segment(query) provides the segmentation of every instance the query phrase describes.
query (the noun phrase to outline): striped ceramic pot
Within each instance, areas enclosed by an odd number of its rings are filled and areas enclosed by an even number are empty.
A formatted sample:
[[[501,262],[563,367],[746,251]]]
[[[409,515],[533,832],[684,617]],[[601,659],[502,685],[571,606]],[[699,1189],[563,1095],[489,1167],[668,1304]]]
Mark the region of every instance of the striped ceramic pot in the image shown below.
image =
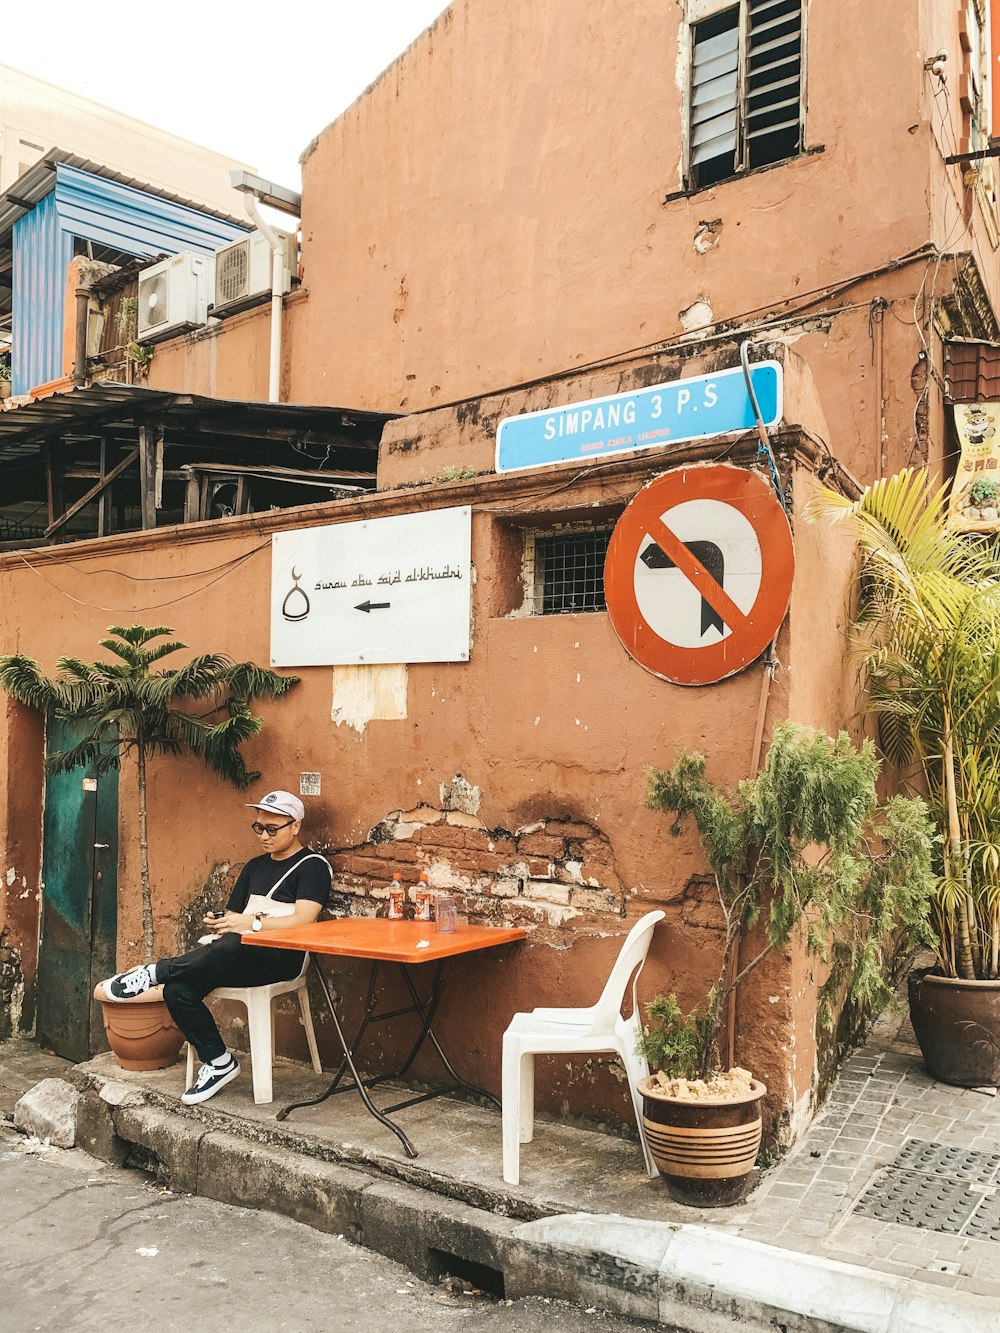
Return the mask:
[[[672,1196],[680,1202],[701,1207],[726,1206],[736,1203],[745,1195],[760,1147],[762,1134],[760,1103],[767,1090],[764,1084],[754,1079],[749,1092],[741,1098],[711,1098],[692,1100],[664,1096],[648,1078],[639,1082],[638,1089],[643,1098],[643,1129],[653,1157]]]

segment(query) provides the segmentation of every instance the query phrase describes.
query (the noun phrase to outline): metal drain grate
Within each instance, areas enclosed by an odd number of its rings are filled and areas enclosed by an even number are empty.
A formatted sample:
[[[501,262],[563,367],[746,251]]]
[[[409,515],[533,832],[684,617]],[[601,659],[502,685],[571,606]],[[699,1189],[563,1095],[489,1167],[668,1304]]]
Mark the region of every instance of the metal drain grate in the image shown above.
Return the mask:
[[[1000,1153],[990,1153],[953,1147],[945,1147],[911,1138],[902,1149],[892,1167],[912,1170],[987,1187],[997,1183],[997,1176],[1000,1169]]]
[[[982,1199],[981,1193],[972,1193],[965,1184],[911,1171],[901,1171],[891,1167],[863,1196],[855,1211],[881,1220],[943,1232],[958,1233],[971,1216]]]
[[[937,1145],[917,1140],[908,1140],[892,1165],[879,1175],[856,1206],[855,1212],[881,1220],[903,1225],[1000,1242],[1000,1197],[996,1189],[1000,1172],[1000,1155]]]
[[[967,1226],[963,1234],[976,1239],[986,1239],[1000,1242],[1000,1195],[994,1194],[986,1196]]]

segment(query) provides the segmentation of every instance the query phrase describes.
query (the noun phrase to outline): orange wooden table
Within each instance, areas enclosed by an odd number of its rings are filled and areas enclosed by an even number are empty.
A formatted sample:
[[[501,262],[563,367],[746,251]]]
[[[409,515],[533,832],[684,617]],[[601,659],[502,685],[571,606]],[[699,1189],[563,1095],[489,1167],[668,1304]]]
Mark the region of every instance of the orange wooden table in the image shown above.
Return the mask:
[[[443,989],[443,968],[448,959],[525,939],[525,929],[458,925],[453,933],[437,933],[433,922],[391,920],[384,918],[344,918],[300,926],[241,935],[242,943],[254,946],[306,950],[310,953],[372,960],[363,1018],[353,1039],[349,1044],[323,971],[318,965],[315,969],[344,1055],[331,1085],[319,1098],[291,1104],[278,1112],[277,1119],[285,1120],[292,1110],[321,1103],[334,1094],[356,1088],[369,1112],[397,1136],[409,1158],[418,1154],[400,1126],[390,1118],[390,1113],[464,1088],[501,1105],[494,1095],[467,1082],[457,1074],[432,1027]],[[421,1024],[414,1045],[401,1066],[394,1071],[363,1080],[356,1067],[356,1056],[370,1023],[393,1021],[407,1014],[416,1014]],[[367,1090],[380,1083],[405,1077],[427,1039],[453,1082],[448,1087],[409,1098],[382,1109],[376,1107]],[[397,1009],[378,1011],[380,967],[386,963],[397,964],[412,1003]],[[434,963],[430,987],[422,998],[410,968]]]

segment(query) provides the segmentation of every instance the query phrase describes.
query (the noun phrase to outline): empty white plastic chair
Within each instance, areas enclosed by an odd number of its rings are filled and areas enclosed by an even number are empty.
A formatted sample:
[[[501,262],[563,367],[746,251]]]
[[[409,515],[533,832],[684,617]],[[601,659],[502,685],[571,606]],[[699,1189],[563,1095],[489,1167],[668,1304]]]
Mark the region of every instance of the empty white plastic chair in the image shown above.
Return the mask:
[[[304,1029],[314,1071],[322,1073],[311,1012],[306,975],[311,956],[307,952],[298,977],[286,981],[250,987],[218,987],[206,997],[240,1002],[246,1007],[254,1099],[256,1105],[273,1101],[272,1070],[274,1054],[274,1034],[272,1002],[275,997],[292,993],[297,995]],[[195,1070],[195,1050],[188,1042],[187,1057],[186,1087],[192,1086]]]
[[[642,1020],[636,996],[637,981],[649,949],[654,929],[665,914],[661,909],[646,913],[629,931],[597,1004],[587,1008],[541,1008],[515,1015],[503,1038],[502,1086],[503,1179],[510,1184],[519,1183],[519,1144],[532,1141],[534,1117],[534,1060],[535,1054],[616,1053],[625,1064],[646,1166],[650,1177],[658,1175],[642,1131],[642,1100],[635,1085],[650,1072],[645,1058],[635,1050]],[[628,1018],[622,1018],[621,1007],[630,978],[632,978],[632,1010]]]

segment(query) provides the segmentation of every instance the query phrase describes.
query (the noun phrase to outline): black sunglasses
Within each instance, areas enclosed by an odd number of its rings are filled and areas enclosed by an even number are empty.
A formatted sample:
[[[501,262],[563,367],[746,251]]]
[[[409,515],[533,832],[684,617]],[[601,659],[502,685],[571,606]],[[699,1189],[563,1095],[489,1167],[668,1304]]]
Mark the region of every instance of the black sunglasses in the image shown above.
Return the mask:
[[[261,836],[265,835],[272,837],[280,830],[291,825],[296,820],[292,819],[281,825],[277,825],[271,824],[265,825],[255,821],[250,826],[252,830],[256,835]]]

